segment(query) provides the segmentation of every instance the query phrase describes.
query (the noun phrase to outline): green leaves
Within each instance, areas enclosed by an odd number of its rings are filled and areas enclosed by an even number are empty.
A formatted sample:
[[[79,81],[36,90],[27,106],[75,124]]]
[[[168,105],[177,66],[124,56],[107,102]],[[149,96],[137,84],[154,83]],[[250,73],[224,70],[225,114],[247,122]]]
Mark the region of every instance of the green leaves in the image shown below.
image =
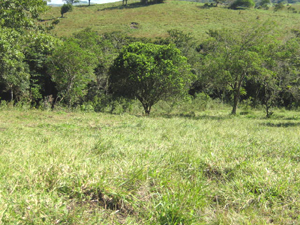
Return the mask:
[[[29,82],[29,76],[28,65],[24,62],[25,56],[23,53],[23,49],[22,45],[24,40],[22,36],[19,33],[12,29],[6,28],[0,29],[0,82],[4,84],[7,89],[11,91],[11,100],[15,99],[14,98],[14,91],[18,90],[20,92],[24,92],[28,86]]]
[[[73,9],[73,5],[70,3],[66,4],[64,4],[61,8],[61,16],[62,18],[64,14],[68,12],[71,12]]]
[[[0,26],[1,26],[18,29],[26,27],[33,27],[34,25],[34,20],[38,18],[39,14],[46,11],[48,9],[47,4],[45,1],[41,0],[10,0],[8,1],[0,1],[0,18],[3,18],[0,22]]]
[[[62,46],[56,48],[53,54],[49,59],[49,71],[51,75],[52,81],[56,83],[56,86],[60,96],[60,101],[65,100],[70,106],[77,101],[80,97],[84,96],[85,92],[85,88],[89,82],[95,78],[93,70],[96,66],[97,61],[94,54],[80,48],[80,46],[71,39],[65,41]]]
[[[231,88],[234,98],[232,114],[235,114],[238,102],[240,97],[241,89],[245,81],[254,78],[262,77],[266,74],[272,74],[271,68],[265,65],[270,63],[270,57],[275,57],[268,54],[270,50],[274,49],[279,45],[270,34],[269,27],[272,25],[264,24],[254,28],[242,30],[233,36],[231,31],[227,30],[213,31],[209,31],[210,38],[202,45],[202,71],[201,69],[202,76],[209,77],[213,85],[217,88],[224,89]]]
[[[110,84],[112,92],[116,95],[131,98],[136,98],[141,102],[144,107],[146,114],[149,114],[152,106],[160,100],[170,98],[176,95],[181,94],[186,91],[194,76],[190,72],[190,67],[187,62],[187,59],[181,55],[180,51],[172,45],[164,45],[146,44],[138,42],[135,42],[123,48],[110,70]]]

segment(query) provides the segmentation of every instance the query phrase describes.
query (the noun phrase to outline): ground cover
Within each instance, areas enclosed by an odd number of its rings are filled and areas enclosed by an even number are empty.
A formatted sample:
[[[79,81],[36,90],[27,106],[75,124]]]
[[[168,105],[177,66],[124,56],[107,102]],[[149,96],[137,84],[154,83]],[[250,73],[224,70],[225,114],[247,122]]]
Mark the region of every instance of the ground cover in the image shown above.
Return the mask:
[[[167,36],[167,31],[171,29],[177,29],[188,33],[192,33],[197,39],[202,39],[206,37],[206,32],[210,29],[219,29],[223,28],[232,29],[239,29],[245,26],[250,26],[258,21],[263,22],[268,20],[276,22],[279,30],[284,33],[293,29],[299,29],[299,22],[300,14],[290,12],[286,10],[275,12],[271,9],[267,10],[260,10],[256,9],[246,10],[230,10],[224,7],[217,7],[203,8],[203,3],[180,1],[166,1],[166,3],[146,6],[140,4],[136,1],[130,2],[128,7],[123,7],[121,2],[89,6],[74,7],[73,12],[67,13],[51,33],[61,36],[70,36],[74,33],[83,29],[89,27],[101,33],[116,31],[121,31],[136,37],[148,37],[150,38]],[[60,17],[60,7],[52,7],[51,10],[42,16],[44,23],[50,24],[56,18]],[[293,5],[297,12],[299,5]]]
[[[300,202],[300,181],[299,176],[300,146],[299,142],[300,128],[300,112],[276,111],[272,119],[266,119],[262,112],[248,111],[236,116],[229,116],[230,108],[197,112],[192,115],[155,115],[148,117],[127,114],[117,115],[97,113],[28,110],[22,111],[4,108],[0,112],[0,221],[4,224],[232,224],[295,224],[299,222]]]

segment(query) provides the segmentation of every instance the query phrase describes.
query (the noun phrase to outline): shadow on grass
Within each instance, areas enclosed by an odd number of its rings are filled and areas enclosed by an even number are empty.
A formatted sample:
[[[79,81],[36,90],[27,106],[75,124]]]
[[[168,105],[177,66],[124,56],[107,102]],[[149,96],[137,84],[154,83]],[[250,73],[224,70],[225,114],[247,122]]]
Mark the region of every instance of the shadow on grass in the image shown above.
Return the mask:
[[[58,18],[44,19],[38,19],[38,22],[45,22],[52,21],[56,19],[60,18],[62,17],[56,17]]]
[[[157,4],[163,4],[161,3],[148,3],[146,6],[144,3],[136,2],[134,3],[128,4],[127,6],[123,5],[109,7],[101,9],[98,9],[98,11],[112,10],[121,9],[129,9],[134,8],[145,7]]]
[[[200,5],[202,6],[197,6],[197,8],[202,9],[208,9],[213,8],[216,6],[206,5]]]
[[[233,118],[235,116],[230,115],[218,116],[214,116],[206,115],[196,116],[193,114],[163,114],[159,115],[155,115],[157,116],[165,118],[185,118],[193,120],[205,120],[203,119],[210,120],[224,120]]]
[[[300,126],[300,123],[288,122],[278,123],[274,123],[271,122],[267,123],[262,123],[261,126],[276,127],[293,127]]]
[[[298,117],[286,117],[288,118],[283,118],[283,120],[300,120],[300,118]]]
[[[96,6],[96,4],[92,4],[90,5],[86,4],[84,5],[77,5],[74,7],[83,8],[84,8]]]

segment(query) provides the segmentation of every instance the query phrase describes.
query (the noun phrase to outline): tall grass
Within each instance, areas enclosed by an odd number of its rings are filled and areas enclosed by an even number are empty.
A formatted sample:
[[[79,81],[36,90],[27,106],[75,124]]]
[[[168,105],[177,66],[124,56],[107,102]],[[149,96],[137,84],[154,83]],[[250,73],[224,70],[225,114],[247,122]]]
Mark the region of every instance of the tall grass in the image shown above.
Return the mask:
[[[299,173],[300,147],[299,142],[300,118],[297,112],[277,111],[273,119],[267,119],[259,112],[251,111],[247,114],[233,117],[228,115],[229,109],[196,112],[194,116],[177,115],[144,117],[126,114],[120,115],[56,111],[52,112],[35,110],[21,111],[10,109],[1,109],[0,115],[0,221],[4,224],[268,224],[297,224],[299,220]]]

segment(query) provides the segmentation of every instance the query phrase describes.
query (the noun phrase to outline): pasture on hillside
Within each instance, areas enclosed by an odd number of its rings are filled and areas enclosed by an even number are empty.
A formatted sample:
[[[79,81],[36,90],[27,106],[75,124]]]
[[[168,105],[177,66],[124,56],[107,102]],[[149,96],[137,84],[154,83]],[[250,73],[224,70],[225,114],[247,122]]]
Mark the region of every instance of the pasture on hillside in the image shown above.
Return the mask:
[[[206,36],[206,31],[224,28],[229,29],[239,29],[246,26],[250,27],[258,21],[263,22],[268,21],[272,21],[276,22],[279,30],[284,33],[293,29],[299,29],[299,22],[300,14],[289,12],[286,10],[275,12],[271,9],[267,10],[260,9],[238,10],[231,10],[224,7],[219,7],[203,8],[203,3],[180,1],[171,1],[169,0],[164,3],[145,6],[140,4],[138,1],[133,2],[128,1],[128,7],[123,7],[121,2],[88,6],[82,6],[74,7],[73,12],[67,13],[65,17],[59,20],[60,22],[55,27],[52,33],[59,36],[69,36],[87,27],[89,27],[98,32],[103,33],[116,31],[125,33],[135,37],[142,37],[151,38],[168,36],[167,30],[175,29],[190,33],[198,40],[203,40]],[[60,7],[54,7],[41,16],[43,22],[49,25],[53,21],[60,16]],[[298,11],[299,5],[293,5]]]
[[[5,224],[298,224],[300,220],[300,176],[300,146],[299,142],[300,128],[300,112],[284,111],[277,111],[271,119],[266,119],[262,112],[252,111],[235,116],[228,115],[229,108],[197,112],[191,116],[164,114],[147,117],[136,115],[55,111],[23,110],[4,108],[0,112],[0,223]]]

